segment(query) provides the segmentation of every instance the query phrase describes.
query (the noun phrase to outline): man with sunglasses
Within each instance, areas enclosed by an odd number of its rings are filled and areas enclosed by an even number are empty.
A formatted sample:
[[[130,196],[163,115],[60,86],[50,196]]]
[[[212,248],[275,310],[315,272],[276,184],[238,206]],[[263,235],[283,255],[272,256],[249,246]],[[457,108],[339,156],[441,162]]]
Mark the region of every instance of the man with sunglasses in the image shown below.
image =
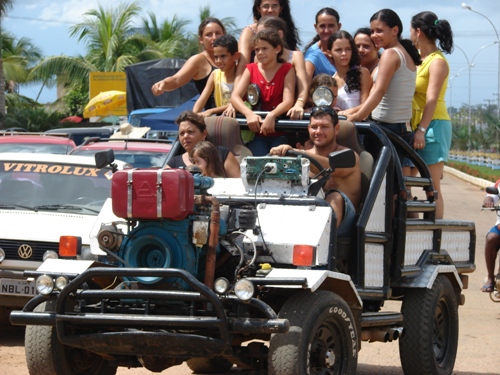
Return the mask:
[[[326,184],[324,188],[325,194],[325,198],[331,205],[336,215],[338,232],[337,236],[341,237],[349,235],[354,225],[355,215],[358,210],[361,199],[361,173],[359,159],[359,155],[356,154],[356,163],[354,167],[350,168],[341,168],[337,169],[331,174],[331,178]],[[306,153],[322,164],[325,168],[329,168],[328,156],[330,153],[347,149],[347,148],[337,143],[337,135],[340,129],[340,125],[338,120],[338,116],[334,109],[329,106],[316,106],[311,111],[308,129],[310,139],[314,145],[312,149],[306,150],[294,150]],[[294,149],[289,145],[285,144],[270,149],[270,154],[273,155],[285,156],[288,150]],[[312,166],[312,172],[315,173],[319,172]]]

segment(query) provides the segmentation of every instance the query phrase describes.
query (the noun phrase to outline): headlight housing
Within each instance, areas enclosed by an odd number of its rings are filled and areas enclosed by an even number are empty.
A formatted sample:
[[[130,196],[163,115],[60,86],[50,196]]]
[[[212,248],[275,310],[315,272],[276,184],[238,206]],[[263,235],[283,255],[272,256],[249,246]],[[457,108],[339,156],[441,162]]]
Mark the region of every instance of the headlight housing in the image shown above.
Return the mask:
[[[40,275],[36,280],[36,288],[39,293],[43,295],[48,295],[53,292],[54,286],[53,278],[47,275]]]
[[[324,86],[320,86],[313,92],[312,97],[313,103],[317,106],[330,106],[333,102],[335,97],[333,93],[328,87]]]
[[[225,278],[223,277],[219,277],[221,278],[216,279],[214,283],[214,289],[216,293],[221,294],[226,294],[228,290],[230,285],[229,281]]]
[[[256,106],[260,101],[260,97],[261,95],[259,87],[255,84],[253,83],[248,86],[247,91],[247,99],[249,103],[253,106]]]
[[[67,285],[69,283],[69,279],[66,276],[62,275],[60,276],[58,276],[55,281],[55,286],[58,290],[62,291]]]
[[[234,287],[234,291],[236,295],[240,300],[247,301],[251,299],[253,297],[255,290],[253,283],[251,282],[247,279],[242,279],[238,281],[237,281]]]

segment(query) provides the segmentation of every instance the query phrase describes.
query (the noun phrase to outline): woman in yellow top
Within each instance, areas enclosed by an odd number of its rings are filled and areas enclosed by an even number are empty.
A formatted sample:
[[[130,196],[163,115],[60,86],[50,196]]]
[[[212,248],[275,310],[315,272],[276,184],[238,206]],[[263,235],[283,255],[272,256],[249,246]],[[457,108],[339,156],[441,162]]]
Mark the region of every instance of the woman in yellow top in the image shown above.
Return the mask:
[[[453,37],[451,27],[448,21],[439,19],[435,14],[429,11],[425,11],[414,16],[411,21],[410,38],[420,52],[422,59],[422,63],[417,70],[416,87],[413,102],[412,126],[415,131],[414,142],[414,147],[429,167],[434,187],[438,194],[436,202],[436,218],[443,218],[444,212],[444,205],[440,182],[444,167],[444,162],[447,161],[450,148],[452,135],[451,120],[446,107],[445,98],[449,72],[449,65],[442,52],[451,53],[453,49]],[[435,43],[439,40],[439,48]]]

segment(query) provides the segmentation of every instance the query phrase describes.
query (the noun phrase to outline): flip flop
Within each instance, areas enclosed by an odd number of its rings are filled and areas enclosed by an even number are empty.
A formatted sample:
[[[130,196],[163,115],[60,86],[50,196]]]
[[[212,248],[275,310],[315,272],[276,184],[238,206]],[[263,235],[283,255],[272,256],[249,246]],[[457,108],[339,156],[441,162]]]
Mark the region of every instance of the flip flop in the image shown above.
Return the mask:
[[[493,283],[491,284],[487,284],[483,285],[483,287],[481,289],[482,292],[486,293],[490,293],[494,291],[494,285]]]

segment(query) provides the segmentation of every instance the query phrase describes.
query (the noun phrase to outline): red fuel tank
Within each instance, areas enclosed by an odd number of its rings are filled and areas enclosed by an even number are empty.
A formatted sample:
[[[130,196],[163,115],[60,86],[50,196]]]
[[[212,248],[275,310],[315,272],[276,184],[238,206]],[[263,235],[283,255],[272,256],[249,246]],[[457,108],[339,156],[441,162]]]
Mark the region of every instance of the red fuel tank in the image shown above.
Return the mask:
[[[185,218],[194,210],[194,188],[193,177],[190,172],[182,169],[167,169],[149,168],[147,169],[126,169],[115,172],[112,179],[112,188],[111,192],[113,212],[116,216],[131,219],[164,219],[181,220]]]

